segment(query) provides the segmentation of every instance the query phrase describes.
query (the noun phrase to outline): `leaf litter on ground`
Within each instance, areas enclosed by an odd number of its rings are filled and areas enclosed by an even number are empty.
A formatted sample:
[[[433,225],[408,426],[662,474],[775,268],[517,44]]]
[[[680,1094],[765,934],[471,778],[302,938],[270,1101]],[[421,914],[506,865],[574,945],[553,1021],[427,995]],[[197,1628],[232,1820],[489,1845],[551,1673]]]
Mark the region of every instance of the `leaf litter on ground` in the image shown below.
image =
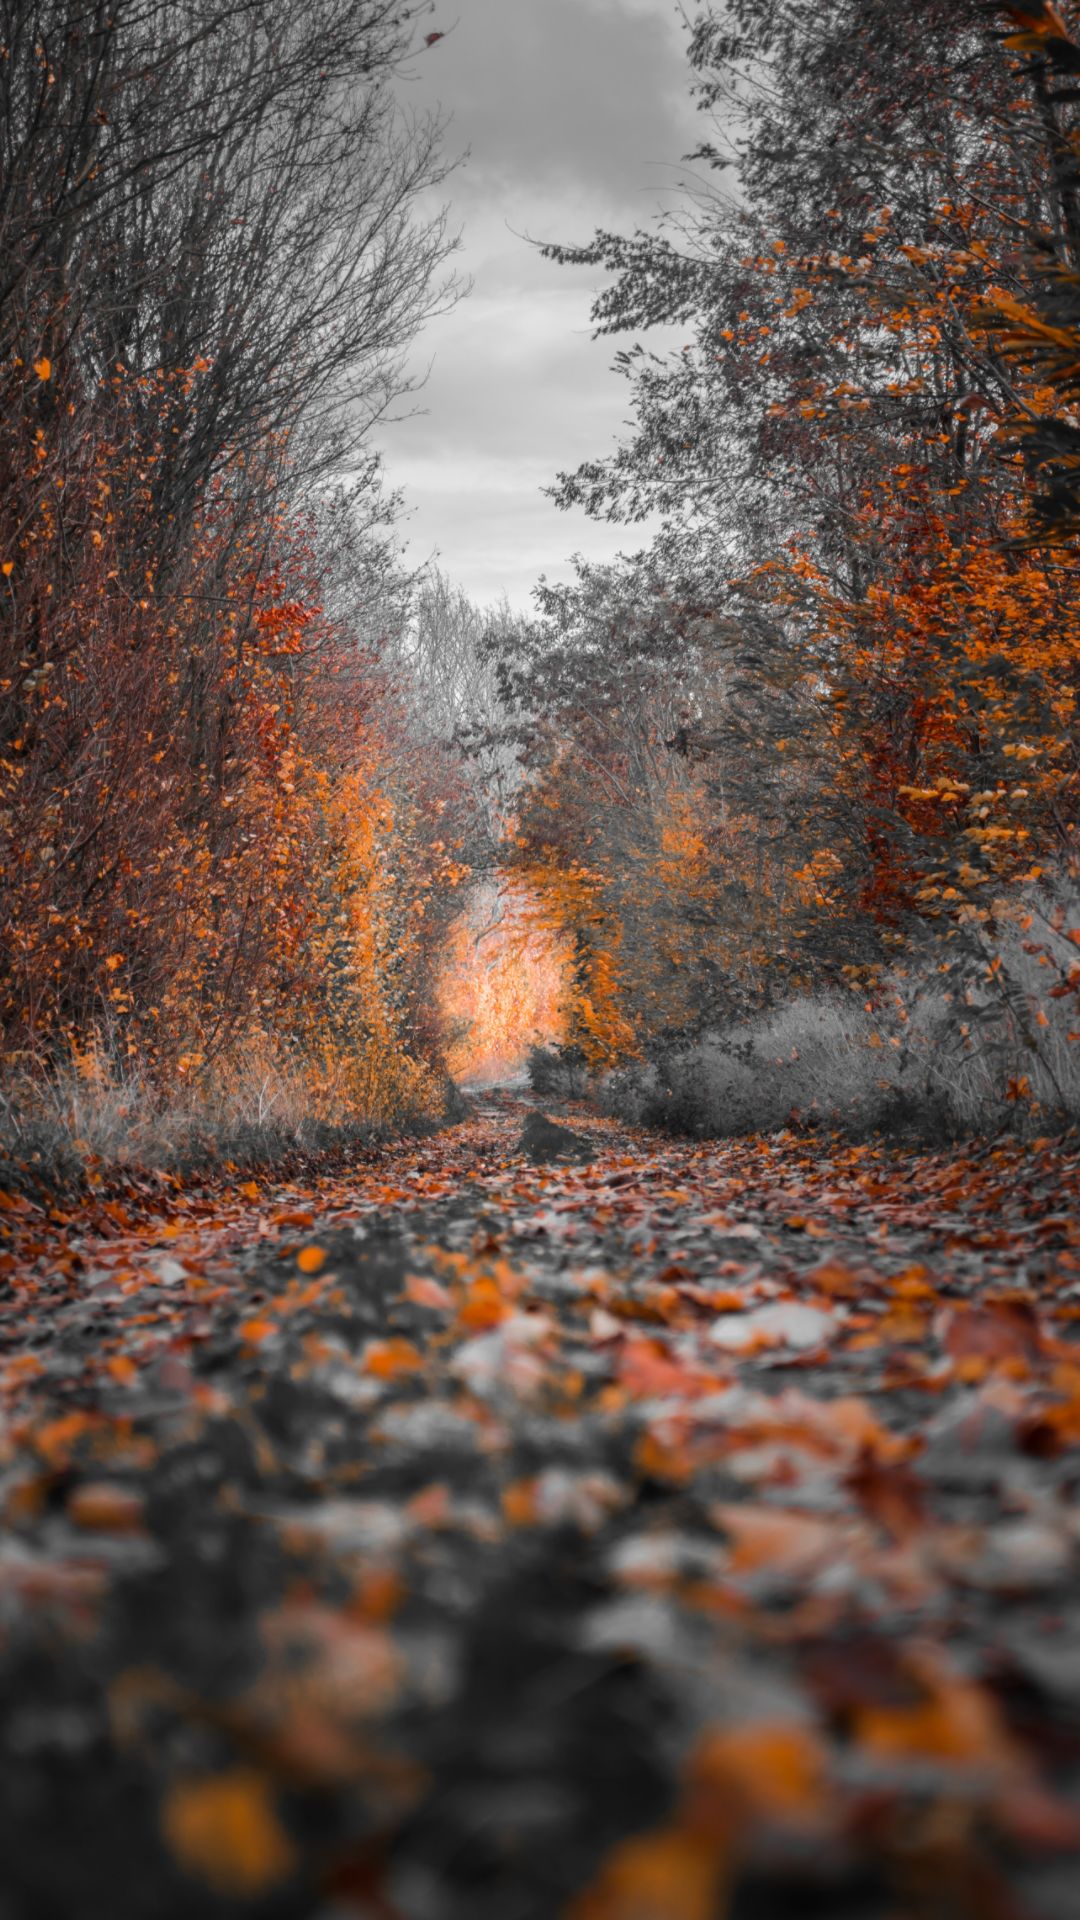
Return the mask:
[[[301,1181],[101,1194],[77,1212],[12,1194],[3,1205],[0,1499],[0,1844],[3,1920],[146,1920],[203,1914],[434,1920],[759,1920],[759,1916],[1072,1920],[1080,1861],[1080,1223],[1074,1143],[997,1141],[926,1154],[820,1136],[681,1144],[573,1111],[573,1160],[530,1157],[539,1118],[522,1100],[491,1098],[461,1127]]]

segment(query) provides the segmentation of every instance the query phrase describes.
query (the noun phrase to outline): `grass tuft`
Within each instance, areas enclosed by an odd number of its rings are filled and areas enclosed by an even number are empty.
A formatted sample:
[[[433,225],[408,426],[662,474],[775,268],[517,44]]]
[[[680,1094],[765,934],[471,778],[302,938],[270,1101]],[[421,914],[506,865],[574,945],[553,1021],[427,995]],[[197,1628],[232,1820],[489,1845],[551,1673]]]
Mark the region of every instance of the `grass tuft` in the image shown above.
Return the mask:
[[[358,1085],[345,1066],[336,1072],[322,1065],[317,1076],[307,1064],[268,1052],[251,1051],[187,1082],[163,1088],[142,1064],[119,1062],[104,1049],[90,1046],[44,1068],[25,1063],[8,1074],[0,1092],[0,1187],[69,1192],[134,1172],[200,1174],[216,1168],[254,1170],[335,1151],[370,1146],[395,1135],[419,1132],[462,1117],[465,1103],[449,1076],[429,1067],[398,1075],[392,1100],[377,1099],[369,1071]]]

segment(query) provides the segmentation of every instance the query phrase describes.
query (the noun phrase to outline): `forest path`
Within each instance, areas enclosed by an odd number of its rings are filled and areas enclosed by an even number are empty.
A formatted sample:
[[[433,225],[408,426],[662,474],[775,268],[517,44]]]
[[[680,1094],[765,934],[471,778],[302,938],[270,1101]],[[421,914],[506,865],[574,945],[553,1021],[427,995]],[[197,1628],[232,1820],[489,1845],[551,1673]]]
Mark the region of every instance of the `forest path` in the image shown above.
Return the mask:
[[[994,1143],[930,1153],[796,1136],[691,1144],[627,1129],[577,1108],[554,1113],[584,1139],[576,1160],[537,1166],[519,1148],[531,1101],[495,1091],[460,1126],[313,1179],[96,1202],[73,1216],[8,1198],[0,1375],[5,1401],[0,1558],[0,1920],[178,1920],[222,1914],[415,1920],[861,1920],[1074,1919],[1080,1828],[1080,1169],[1075,1145]]]

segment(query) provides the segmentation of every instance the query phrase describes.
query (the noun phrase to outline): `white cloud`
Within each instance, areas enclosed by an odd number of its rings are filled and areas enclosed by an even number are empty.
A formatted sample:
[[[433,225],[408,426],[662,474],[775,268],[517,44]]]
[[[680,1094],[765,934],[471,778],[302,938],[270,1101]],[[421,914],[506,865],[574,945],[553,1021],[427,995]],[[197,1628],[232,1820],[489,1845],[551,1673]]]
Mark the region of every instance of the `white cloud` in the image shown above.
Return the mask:
[[[414,511],[408,527],[412,562],[438,549],[444,569],[478,600],[504,593],[523,607],[540,572],[565,578],[567,555],[577,548],[599,559],[640,543],[641,530],[593,525],[581,514],[561,514],[541,493],[559,471],[607,451],[629,408],[626,384],[609,369],[616,343],[590,339],[589,311],[597,279],[590,271],[547,264],[527,239],[579,241],[600,225],[626,230],[649,221],[679,176],[679,158],[696,136],[681,29],[671,0],[456,0],[439,0],[430,28],[451,27],[448,37],[414,62],[407,98],[419,107],[439,99],[455,115],[448,146],[470,146],[471,158],[446,185],[452,223],[465,227],[459,266],[475,280],[471,297],[428,328],[413,358],[418,370],[432,364],[419,415],[381,429],[389,482],[403,487]]]

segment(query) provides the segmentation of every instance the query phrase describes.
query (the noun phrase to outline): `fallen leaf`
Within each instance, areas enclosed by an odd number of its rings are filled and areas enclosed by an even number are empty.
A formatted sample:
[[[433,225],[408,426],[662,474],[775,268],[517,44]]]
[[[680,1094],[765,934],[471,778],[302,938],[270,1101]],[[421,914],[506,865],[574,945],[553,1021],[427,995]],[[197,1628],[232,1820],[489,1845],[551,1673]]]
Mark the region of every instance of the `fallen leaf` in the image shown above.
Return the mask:
[[[390,1339],[370,1341],[364,1351],[363,1363],[365,1371],[380,1379],[391,1380],[403,1374],[413,1373],[422,1365],[423,1357],[419,1350],[410,1342],[402,1337]]]
[[[256,1771],[239,1767],[229,1772],[177,1780],[167,1788],[160,1812],[163,1836],[179,1865],[191,1877],[201,1881],[224,1899],[255,1900],[289,1877],[295,1863],[295,1850],[280,1821],[268,1782]]]
[[[722,1846],[713,1837],[675,1827],[622,1842],[608,1857],[593,1884],[566,1907],[563,1920],[721,1920],[726,1906],[726,1863]]]
[[[143,1528],[144,1500],[135,1489],[122,1485],[103,1481],[83,1483],[71,1491],[67,1503],[67,1513],[73,1524],[86,1531],[118,1533],[138,1532]]]

